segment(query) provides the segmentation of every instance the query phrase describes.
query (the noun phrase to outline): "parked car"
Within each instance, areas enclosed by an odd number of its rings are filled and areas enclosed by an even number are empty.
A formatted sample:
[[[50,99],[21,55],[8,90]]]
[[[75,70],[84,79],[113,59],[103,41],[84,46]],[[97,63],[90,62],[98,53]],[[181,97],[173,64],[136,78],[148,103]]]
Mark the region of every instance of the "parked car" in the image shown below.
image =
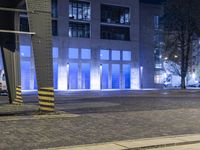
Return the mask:
[[[4,70],[0,70],[0,94],[2,95],[6,94],[6,96],[8,92],[7,89],[6,81],[5,74]]]

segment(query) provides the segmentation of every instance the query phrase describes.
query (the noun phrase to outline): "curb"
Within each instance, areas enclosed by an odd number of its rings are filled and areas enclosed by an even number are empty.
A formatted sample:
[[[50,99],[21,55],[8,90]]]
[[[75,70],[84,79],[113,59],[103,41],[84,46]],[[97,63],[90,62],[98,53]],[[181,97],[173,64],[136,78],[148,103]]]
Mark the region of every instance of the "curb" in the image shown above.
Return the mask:
[[[102,143],[91,144],[79,145],[64,147],[59,147],[46,149],[49,150],[142,150],[147,149],[169,147],[194,144],[200,143],[200,134],[193,134],[191,135],[182,135],[172,136],[168,136],[153,138],[148,138],[133,140],[118,141]],[[45,149],[41,149],[39,150],[43,150]]]

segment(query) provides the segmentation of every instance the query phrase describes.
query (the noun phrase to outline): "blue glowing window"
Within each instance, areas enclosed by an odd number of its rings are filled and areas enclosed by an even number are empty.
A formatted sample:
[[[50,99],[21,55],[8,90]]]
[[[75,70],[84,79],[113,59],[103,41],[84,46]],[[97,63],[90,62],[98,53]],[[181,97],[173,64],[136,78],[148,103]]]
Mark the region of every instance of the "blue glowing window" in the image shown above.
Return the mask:
[[[117,51],[113,50],[112,53],[112,60],[120,60],[120,51]]]
[[[108,89],[109,85],[109,65],[107,64],[102,64],[102,76],[101,85],[102,89]]]
[[[85,89],[90,89],[90,64],[88,63],[82,63],[82,88]]]
[[[69,82],[68,80],[69,84],[69,89],[78,89],[78,63],[70,63],[69,66]]]
[[[123,61],[131,61],[131,52],[129,51],[123,51]]]
[[[109,50],[100,50],[100,59],[103,60],[109,60]]]
[[[23,57],[31,57],[31,47],[29,46],[20,46],[20,56]]]
[[[131,84],[131,65],[129,64],[124,64],[123,67],[123,73],[124,83],[124,87],[125,89],[129,89]]]
[[[54,89],[57,89],[58,87],[58,63],[54,61],[53,64],[53,68],[54,82]]]
[[[31,70],[31,62],[29,61],[21,61],[21,80],[22,84],[21,82],[22,88],[22,90],[29,90],[30,88],[30,84]]]
[[[118,64],[112,64],[112,88],[115,89],[119,89],[120,87],[120,65]]]
[[[72,59],[78,59],[78,48],[69,48],[69,58]]]
[[[53,58],[58,58],[58,48],[57,47],[53,47]]]
[[[38,89],[37,81],[36,76],[36,72],[34,70],[34,89]]]
[[[84,59],[91,59],[91,50],[89,49],[81,49],[81,58]]]

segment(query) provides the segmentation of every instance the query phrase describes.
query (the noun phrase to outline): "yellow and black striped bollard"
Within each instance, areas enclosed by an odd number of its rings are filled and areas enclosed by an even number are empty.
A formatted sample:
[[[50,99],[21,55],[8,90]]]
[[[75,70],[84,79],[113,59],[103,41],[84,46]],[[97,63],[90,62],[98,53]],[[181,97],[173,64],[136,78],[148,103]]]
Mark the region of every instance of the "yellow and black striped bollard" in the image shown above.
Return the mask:
[[[13,104],[20,105],[23,103],[22,95],[21,86],[17,86],[16,89],[16,97],[13,103]]]
[[[38,91],[39,99],[39,110],[43,112],[53,112],[55,107],[54,98],[54,88],[52,87],[43,87],[44,88],[40,88]]]

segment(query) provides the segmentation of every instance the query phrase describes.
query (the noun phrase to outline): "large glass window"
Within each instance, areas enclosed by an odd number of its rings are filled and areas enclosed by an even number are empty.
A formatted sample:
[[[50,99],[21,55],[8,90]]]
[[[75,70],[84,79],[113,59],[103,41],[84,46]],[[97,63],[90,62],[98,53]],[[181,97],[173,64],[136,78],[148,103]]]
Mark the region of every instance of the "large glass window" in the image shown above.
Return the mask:
[[[58,63],[59,62],[55,61],[53,63],[53,69],[54,83],[54,89],[57,89],[58,87]]]
[[[113,26],[101,25],[101,39],[107,39],[116,40],[120,40],[129,41],[130,39],[130,28],[128,27],[119,27]]]
[[[89,2],[77,1],[73,0],[73,1],[71,0],[69,3],[69,17],[70,19],[79,20],[83,20],[87,21],[90,20],[91,13],[90,13],[91,11],[90,4]]]
[[[22,60],[21,63],[21,80],[22,84],[21,82],[22,86],[22,90],[29,90],[30,88],[30,84],[31,70],[31,62],[30,61]]]
[[[120,24],[130,24],[130,17],[129,8],[127,7],[115,6],[102,4],[101,7],[101,22],[105,23]]]
[[[103,60],[109,60],[109,50],[100,50],[100,59]]]
[[[32,47],[28,46],[22,45],[24,46],[20,46],[20,56],[23,57],[31,57],[31,48]]]
[[[131,61],[131,52],[129,51],[123,51],[123,59],[122,57],[123,61]]]
[[[90,89],[90,64],[88,63],[82,63],[82,69],[81,67],[82,73],[81,71],[82,75],[82,89]]]
[[[54,89],[57,89],[58,87],[58,47],[53,47],[53,59],[54,57],[53,64],[53,68],[54,82]]]
[[[112,64],[112,89],[119,89],[120,87],[120,65],[118,64]]]
[[[53,58],[58,58],[58,48],[57,47],[53,47]]]
[[[120,60],[120,51],[112,50],[112,60]]]
[[[31,55],[31,48],[30,46],[22,45],[20,47],[20,52],[21,62],[20,60],[21,66],[21,75],[22,89],[24,90],[28,90],[30,89],[30,85],[31,69],[31,63],[30,59]]]
[[[79,55],[78,48],[69,48],[69,58],[72,59],[78,59],[79,56],[77,55]]]
[[[52,20],[52,34],[53,36],[57,36],[58,34],[58,29],[57,20]]]
[[[20,31],[30,32],[29,31],[28,18],[26,17],[20,17]]]
[[[55,18],[58,16],[57,11],[57,0],[52,0],[52,17]]]
[[[69,66],[69,89],[78,89],[78,63],[70,63]]]
[[[89,49],[81,49],[81,59],[91,59],[91,50]]]
[[[123,67],[123,73],[124,87],[125,89],[129,89],[131,84],[131,75],[130,77],[131,73],[131,65],[129,64],[124,64]]]
[[[109,64],[102,64],[101,77],[101,88],[104,89],[108,89],[109,87]]]
[[[90,24],[88,23],[82,23],[74,22],[70,22],[69,25],[69,37],[78,37],[89,38],[90,36]]]

